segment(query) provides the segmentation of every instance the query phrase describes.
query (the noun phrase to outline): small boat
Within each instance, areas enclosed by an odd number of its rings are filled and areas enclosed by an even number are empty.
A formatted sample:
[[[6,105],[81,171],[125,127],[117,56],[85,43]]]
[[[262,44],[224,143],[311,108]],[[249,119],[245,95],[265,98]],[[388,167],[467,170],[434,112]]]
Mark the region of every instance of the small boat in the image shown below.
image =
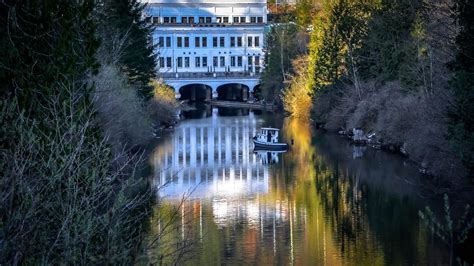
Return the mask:
[[[261,128],[259,132],[254,136],[253,141],[255,146],[255,150],[287,150],[288,146],[286,143],[279,143],[278,140],[279,133],[279,129],[273,128]]]

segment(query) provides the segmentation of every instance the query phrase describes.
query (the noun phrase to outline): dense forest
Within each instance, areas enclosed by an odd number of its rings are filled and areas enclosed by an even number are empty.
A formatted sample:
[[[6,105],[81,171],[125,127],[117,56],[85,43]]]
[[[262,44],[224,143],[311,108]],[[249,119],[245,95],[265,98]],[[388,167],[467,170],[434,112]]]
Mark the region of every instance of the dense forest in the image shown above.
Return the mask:
[[[176,104],[159,82],[149,83],[155,78],[155,63],[152,43],[148,40],[151,29],[142,17],[143,4],[135,0],[71,1],[15,0],[0,2],[0,49],[2,53],[0,60],[0,170],[2,174],[0,181],[0,264],[128,264],[133,262],[142,247],[144,232],[154,198],[154,194],[143,170],[143,147],[152,136],[154,129],[175,119]]]
[[[375,136],[377,142],[402,152],[412,160],[418,163],[424,172],[455,185],[474,175],[474,123],[472,101],[474,97],[474,54],[474,3],[466,0],[384,0],[380,1],[336,0],[299,0],[296,5],[280,5],[276,10],[267,40],[267,67],[264,74],[260,97],[279,103],[292,116],[312,120],[318,127],[343,132],[356,128]]]

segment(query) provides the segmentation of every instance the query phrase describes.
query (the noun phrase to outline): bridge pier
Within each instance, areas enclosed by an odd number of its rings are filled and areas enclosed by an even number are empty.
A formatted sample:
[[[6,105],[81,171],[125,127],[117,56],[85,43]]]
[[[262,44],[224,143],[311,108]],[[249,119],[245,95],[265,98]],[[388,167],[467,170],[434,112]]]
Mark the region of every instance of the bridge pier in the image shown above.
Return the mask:
[[[242,92],[242,101],[246,102],[246,100],[247,102],[249,98],[250,88],[248,89],[244,89]]]

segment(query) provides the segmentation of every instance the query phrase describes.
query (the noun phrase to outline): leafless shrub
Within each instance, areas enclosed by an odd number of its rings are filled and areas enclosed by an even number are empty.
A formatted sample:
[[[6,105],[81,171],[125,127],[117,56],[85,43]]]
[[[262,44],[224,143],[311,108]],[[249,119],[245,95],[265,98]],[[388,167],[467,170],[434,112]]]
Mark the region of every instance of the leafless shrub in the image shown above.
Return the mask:
[[[376,124],[374,129],[378,132],[385,142],[390,143],[403,143],[409,136],[411,131],[419,117],[417,104],[419,104],[419,95],[411,94],[413,93],[402,94],[400,84],[384,87],[380,93],[378,93],[373,95],[386,103],[381,107],[381,111],[377,118]]]
[[[40,122],[21,112],[14,101],[0,103],[0,117],[2,142],[9,142],[8,148],[0,151],[0,164],[2,176],[0,180],[0,213],[1,221],[0,264],[128,264],[132,263],[142,235],[143,220],[149,216],[149,206],[152,200],[152,193],[146,179],[140,178],[138,172],[143,159],[141,153],[112,155],[105,138],[101,139],[100,134],[95,124],[92,108],[87,107],[81,111],[73,104],[63,104],[64,97],[52,96],[42,109],[44,119]],[[77,94],[71,86],[59,84],[60,92],[70,96],[72,103],[77,99]],[[117,158],[127,158],[115,167],[111,167]]]
[[[108,142],[112,145],[114,152],[119,152],[124,146],[129,148],[146,144],[152,136],[152,126],[149,116],[146,111],[145,104],[138,96],[135,90],[129,85],[127,80],[123,74],[114,66],[106,65],[101,67],[99,74],[92,78],[96,88],[94,96],[94,105],[97,110],[99,120],[99,124],[108,138]]]
[[[333,130],[347,127],[347,122],[354,112],[356,108],[359,101],[359,97],[357,92],[350,86],[346,85],[341,85],[339,86],[335,86],[329,91],[325,93],[324,98],[333,98],[332,104],[328,105],[326,109],[317,111],[322,112],[319,116],[326,116],[326,128]],[[318,99],[315,105],[319,105],[322,99]]]
[[[148,105],[150,115],[156,126],[170,126],[175,124],[177,120],[177,106],[174,104],[172,104],[158,100],[151,100]]]
[[[347,117],[345,128],[354,128],[359,127],[364,129],[373,128],[378,115],[380,111],[385,103],[385,97],[369,97],[369,95],[373,95],[376,90],[373,84],[362,84],[359,86],[364,87],[360,91],[360,95],[357,90],[352,89],[351,88],[344,98],[344,102],[349,108],[344,113]],[[359,94],[361,98],[359,101]],[[353,109],[352,113],[349,111]],[[352,104],[354,107],[350,107]]]
[[[339,105],[340,99],[337,92],[334,90],[323,92],[320,91],[314,94],[313,97],[312,115],[316,122],[323,124],[327,127],[329,126],[329,120],[333,121],[339,118],[339,116],[335,117],[329,117],[329,113],[335,108]],[[336,127],[343,124],[342,120]]]
[[[405,140],[410,157],[419,163],[433,173],[440,176],[449,177],[451,182],[461,181],[458,179],[466,174],[466,170],[459,159],[459,157],[454,150],[447,139],[448,133],[448,107],[451,101],[452,96],[449,91],[439,90],[428,96],[423,95],[419,97],[412,115],[404,118],[411,126],[407,131]]]
[[[465,170],[446,138],[448,131],[448,108],[452,101],[449,91],[435,88],[428,95],[424,90],[414,91],[408,91],[398,82],[392,82],[382,85],[364,84],[364,93],[360,100],[355,89],[350,86],[344,86],[345,93],[327,115],[327,122],[326,127],[330,129],[362,127],[366,132],[375,131],[380,139],[385,143],[392,143],[400,145],[405,144],[405,148],[411,159],[415,161],[435,175],[449,177],[453,180],[466,174]]]

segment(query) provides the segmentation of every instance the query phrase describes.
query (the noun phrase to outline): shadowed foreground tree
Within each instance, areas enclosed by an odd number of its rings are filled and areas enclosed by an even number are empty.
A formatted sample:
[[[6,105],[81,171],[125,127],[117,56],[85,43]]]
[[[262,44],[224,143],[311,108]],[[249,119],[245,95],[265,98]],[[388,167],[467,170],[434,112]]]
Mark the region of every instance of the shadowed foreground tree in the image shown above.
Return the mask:
[[[0,49],[2,53],[0,60],[0,169],[1,175],[0,184],[0,264],[132,264],[139,248],[152,196],[149,185],[138,173],[142,154],[113,154],[99,126],[92,103],[93,86],[89,78],[98,71],[98,65],[94,56],[99,44],[96,35],[96,27],[92,14],[95,2],[91,0],[79,1],[64,1],[21,0],[17,1],[1,1],[0,6]]]
[[[474,2],[466,0],[457,0],[456,7],[458,14],[458,22],[460,26],[460,31],[456,40],[458,48],[455,63],[454,61],[455,75],[451,84],[454,89],[455,97],[455,105],[450,112],[451,124],[450,135],[455,148],[458,152],[469,171],[470,177],[474,178],[474,84]]]
[[[117,58],[122,71],[127,74],[131,85],[135,86],[142,97],[147,100],[152,97],[152,88],[148,85],[151,79],[156,78],[156,65],[153,44],[150,37],[152,32],[152,25],[148,23],[142,15],[146,5],[137,0],[104,0],[101,10],[101,19],[100,23],[103,28],[101,33],[104,44],[106,50],[112,50],[114,45],[120,45],[120,53]],[[119,40],[117,43],[110,40]]]

